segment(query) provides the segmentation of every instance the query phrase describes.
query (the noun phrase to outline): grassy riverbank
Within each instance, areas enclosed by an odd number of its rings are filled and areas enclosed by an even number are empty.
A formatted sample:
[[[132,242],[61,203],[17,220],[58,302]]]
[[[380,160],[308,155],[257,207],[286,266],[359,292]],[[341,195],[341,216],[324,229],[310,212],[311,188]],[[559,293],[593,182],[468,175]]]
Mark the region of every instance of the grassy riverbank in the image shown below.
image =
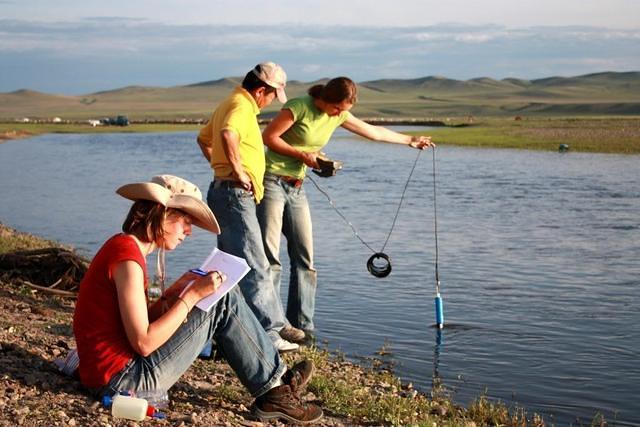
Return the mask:
[[[630,154],[640,154],[640,117],[554,118],[534,118],[526,117],[519,120],[512,118],[479,118],[449,119],[446,126],[433,128],[425,132],[411,132],[415,134],[426,133],[433,136],[435,142],[440,145],[453,145],[492,148],[507,148],[557,151],[560,144],[568,144],[570,151],[581,152]],[[49,133],[152,133],[189,131],[196,132],[201,126],[197,124],[173,124],[159,123],[141,124],[135,123],[127,127],[111,126],[101,126],[93,127],[87,124],[21,123],[0,123],[0,142],[7,139],[13,139]]]
[[[469,117],[507,117],[522,116],[533,117],[554,116],[627,116],[640,114],[640,72],[603,72],[571,77],[551,77],[532,80],[513,78],[498,80],[486,77],[463,80],[452,79],[442,76],[428,76],[412,79],[384,79],[358,82],[358,102],[353,111],[359,117],[393,118],[408,117],[424,118]],[[0,120],[51,120],[56,117],[65,120],[85,120],[124,115],[137,122],[148,120],[199,120],[209,118],[213,110],[243,79],[238,76],[229,76],[221,79],[174,87],[142,86],[130,86],[81,95],[46,93],[25,89],[0,94]],[[314,84],[327,82],[323,80],[308,82],[292,80],[287,83],[287,93],[290,99],[301,96]],[[269,115],[279,111],[280,103],[274,103],[263,111]]]
[[[128,421],[114,419],[90,397],[86,395],[76,381],[57,374],[51,363],[55,358],[64,357],[69,349],[75,346],[71,329],[74,300],[32,289],[20,279],[21,272],[0,267],[0,374],[4,380],[0,384],[0,425],[132,426]],[[321,426],[366,425],[462,426],[468,427],[501,425],[508,426],[543,426],[543,418],[480,397],[467,408],[454,405],[444,387],[438,386],[427,394],[418,392],[409,384],[403,383],[375,357],[358,365],[319,347],[311,346],[298,353],[287,355],[286,360],[292,363],[303,358],[313,359],[317,369],[304,398],[322,405],[326,414]],[[148,421],[143,425],[227,425],[258,426],[263,425],[251,420],[248,411],[251,399],[225,362],[198,360],[170,391],[171,402],[166,421]],[[0,224],[0,255],[11,251],[48,247],[56,244],[24,233],[20,233]]]
[[[519,120],[499,118],[484,118],[476,120],[472,123],[462,123],[458,126],[449,126],[428,131],[437,144],[468,146],[490,148],[508,148],[557,151],[560,144],[567,144],[570,151],[585,152],[631,154],[640,154],[640,118],[604,117],[600,118],[523,118]]]
[[[201,125],[193,124],[142,123],[140,124],[135,123],[125,127],[119,126],[98,126],[94,127],[88,124],[80,123],[0,123],[0,141],[10,139],[16,139],[50,133],[71,134],[127,133],[158,133],[167,132],[196,131],[200,129]]]

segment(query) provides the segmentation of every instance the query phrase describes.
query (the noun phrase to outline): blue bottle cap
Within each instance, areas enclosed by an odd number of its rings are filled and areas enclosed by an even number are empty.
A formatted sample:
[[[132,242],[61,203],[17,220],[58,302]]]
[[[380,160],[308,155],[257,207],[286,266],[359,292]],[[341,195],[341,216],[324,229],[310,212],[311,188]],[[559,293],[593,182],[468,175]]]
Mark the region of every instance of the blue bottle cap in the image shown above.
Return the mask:
[[[162,412],[157,411],[153,414],[152,418],[155,419],[163,420],[166,419],[166,414]]]
[[[102,398],[102,405],[106,408],[108,408],[112,406],[112,404],[113,400],[111,396],[107,395],[104,395]]]

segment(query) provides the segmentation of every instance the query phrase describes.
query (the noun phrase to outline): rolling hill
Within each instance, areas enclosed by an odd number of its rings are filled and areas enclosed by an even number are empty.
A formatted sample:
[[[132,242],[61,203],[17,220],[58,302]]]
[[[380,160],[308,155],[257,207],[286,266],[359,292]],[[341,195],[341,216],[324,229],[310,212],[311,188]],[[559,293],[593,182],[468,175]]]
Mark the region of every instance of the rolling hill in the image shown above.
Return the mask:
[[[359,82],[359,101],[353,112],[362,117],[421,118],[449,116],[501,116],[530,114],[537,115],[640,115],[640,72],[604,72],[572,77],[553,77],[531,80],[508,78],[498,80],[488,77],[481,77],[468,80],[457,80],[439,76],[431,76],[414,79],[385,79]],[[165,88],[132,86],[78,96],[72,96],[42,93],[29,90],[20,90],[8,93],[0,93],[0,121],[20,120],[24,117],[44,119],[55,117],[71,120],[83,120],[123,114],[134,120],[207,119],[217,104],[241,81],[241,77],[229,77],[221,79]],[[301,95],[313,84],[327,80],[314,82],[289,81],[287,88],[289,98]],[[276,112],[280,105],[273,105],[264,112],[268,114]]]

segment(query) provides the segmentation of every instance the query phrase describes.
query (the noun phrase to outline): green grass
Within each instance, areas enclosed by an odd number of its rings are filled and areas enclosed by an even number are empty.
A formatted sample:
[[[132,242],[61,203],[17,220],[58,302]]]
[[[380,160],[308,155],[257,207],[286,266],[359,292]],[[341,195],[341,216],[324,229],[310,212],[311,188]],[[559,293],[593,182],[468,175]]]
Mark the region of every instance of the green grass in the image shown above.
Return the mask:
[[[353,110],[354,115],[363,118],[437,120],[449,123],[473,121],[473,126],[440,128],[430,131],[437,143],[479,147],[518,148],[537,150],[557,150],[560,144],[569,144],[570,151],[636,154],[640,152],[640,72],[606,72],[566,78],[556,77],[533,80],[479,78],[463,81],[434,76],[408,80],[388,79],[359,83],[358,101]],[[2,134],[14,132],[30,135],[46,133],[99,133],[196,131],[201,126],[194,124],[136,124],[126,127],[108,126],[95,128],[79,122],[124,114],[138,122],[207,120],[221,100],[241,81],[236,77],[194,85],[164,88],[135,86],[76,96],[42,93],[26,90],[0,94],[0,118],[6,122],[0,124],[0,141],[16,136]],[[314,82],[291,82],[286,86],[290,98],[303,95]],[[273,115],[282,107],[276,101],[262,113]],[[47,124],[55,116],[78,124]],[[43,121],[38,124],[18,122],[25,118]]]
[[[431,130],[427,133],[432,136],[435,143],[477,147],[510,148],[557,151],[560,144],[569,144],[570,151],[587,152],[633,154],[640,154],[640,118],[606,117],[608,118],[525,118],[521,120],[498,118],[476,120],[472,125],[461,127],[450,126]]]
[[[601,73],[569,78],[552,78],[529,81],[510,79],[500,81],[486,78],[463,81],[437,77],[429,77],[409,80],[389,79],[359,83],[358,103],[353,112],[360,117],[395,117],[424,118],[459,116],[493,116],[512,117],[516,115],[540,116],[599,115],[640,115],[640,72],[622,73]],[[123,114],[134,120],[176,120],[181,118],[208,119],[217,105],[240,81],[239,77],[196,85],[168,87],[149,87],[137,86],[75,96],[42,93],[26,90],[0,94],[0,119],[6,121],[20,120],[24,118],[47,120],[57,117],[72,120],[98,119]],[[314,82],[290,81],[286,88],[290,98],[302,95]],[[276,102],[264,111],[272,112],[279,110],[280,104]]]
[[[0,222],[0,254],[21,250],[41,249],[56,246],[62,246],[55,242],[43,239],[42,238],[25,233],[19,232],[6,226]]]
[[[326,412],[338,414],[348,417],[356,424],[374,425],[415,426],[471,426],[475,425],[536,426],[542,425],[542,418],[535,414],[528,414],[521,408],[509,408],[501,402],[492,402],[482,396],[467,409],[453,403],[448,393],[441,385],[437,385],[428,395],[415,391],[411,385],[403,383],[390,371],[376,368],[375,360],[370,368],[356,368],[339,355],[333,355],[322,349],[305,347],[298,354],[285,356],[290,365],[295,359],[312,359],[317,370],[307,388],[318,398]]]
[[[560,144],[569,144],[570,151],[583,152],[634,154],[640,153],[640,117],[546,117],[536,118],[526,117],[521,120],[510,118],[457,118],[446,120],[448,126],[432,129],[427,132],[410,132],[414,134],[429,133],[437,144],[493,148],[510,148],[557,151]],[[25,133],[29,135],[38,135],[48,133],[156,133],[164,132],[198,131],[202,125],[192,124],[133,124],[127,127],[111,126],[92,127],[84,124],[66,124],[0,123],[0,134],[7,132]]]

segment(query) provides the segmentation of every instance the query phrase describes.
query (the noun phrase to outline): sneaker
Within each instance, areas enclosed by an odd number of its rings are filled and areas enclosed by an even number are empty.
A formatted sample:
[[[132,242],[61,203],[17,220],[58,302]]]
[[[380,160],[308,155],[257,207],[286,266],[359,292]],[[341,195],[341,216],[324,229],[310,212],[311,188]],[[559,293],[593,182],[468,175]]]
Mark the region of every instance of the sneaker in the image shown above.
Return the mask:
[[[285,327],[278,333],[282,338],[290,342],[299,343],[305,341],[305,334],[303,330],[294,327],[290,325]]]
[[[280,352],[285,352],[298,350],[299,349],[299,345],[295,343],[292,343],[288,341],[281,338],[278,338],[274,343],[275,348]]]
[[[290,385],[292,391],[300,395],[310,380],[314,372],[314,366],[312,362],[307,359],[296,364],[285,372],[281,380],[286,384]]]
[[[316,405],[302,402],[299,396],[292,389],[288,383],[274,388],[256,399],[251,409],[252,414],[262,421],[277,419],[285,419],[292,422],[304,424],[313,423],[321,419],[323,415],[322,409]]]

